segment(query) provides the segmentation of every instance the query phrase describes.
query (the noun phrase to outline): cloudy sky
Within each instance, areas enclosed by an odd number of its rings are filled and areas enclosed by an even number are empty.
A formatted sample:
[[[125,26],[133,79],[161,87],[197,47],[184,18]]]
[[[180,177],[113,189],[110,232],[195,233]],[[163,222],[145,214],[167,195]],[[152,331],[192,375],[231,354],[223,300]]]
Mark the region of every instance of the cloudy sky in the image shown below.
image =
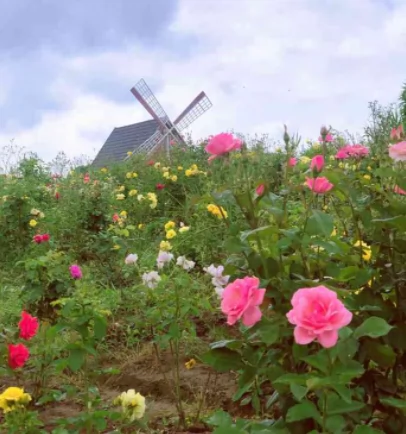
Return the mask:
[[[35,152],[48,161],[61,149],[71,156],[85,153],[94,157],[113,128],[150,118],[128,90],[143,76],[170,116],[175,118],[200,90],[205,90],[214,107],[192,125],[192,134],[196,138],[229,130],[253,134],[267,133],[278,138],[283,123],[287,123],[291,131],[298,131],[305,137],[317,137],[320,124],[325,123],[341,130],[361,131],[368,117],[368,102],[376,99],[385,104],[396,100],[406,76],[406,0],[84,0],[57,1],[53,0],[0,0],[0,148],[13,139],[17,144]]]

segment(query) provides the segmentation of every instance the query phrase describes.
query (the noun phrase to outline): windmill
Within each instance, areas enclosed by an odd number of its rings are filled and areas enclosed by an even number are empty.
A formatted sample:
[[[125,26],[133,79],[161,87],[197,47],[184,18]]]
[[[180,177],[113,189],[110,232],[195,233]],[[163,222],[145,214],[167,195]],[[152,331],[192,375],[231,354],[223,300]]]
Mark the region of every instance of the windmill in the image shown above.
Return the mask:
[[[171,139],[179,143],[184,143],[181,132],[188,127],[205,112],[212,107],[212,103],[203,91],[199,93],[196,97],[180,114],[176,119],[172,122],[167,114],[151,90],[146,83],[142,78],[130,91],[152,117],[152,120],[117,128],[114,129],[93,162],[93,165],[99,166],[104,165],[108,161],[127,160],[132,154],[141,153],[149,154],[159,147],[164,147],[169,152]]]

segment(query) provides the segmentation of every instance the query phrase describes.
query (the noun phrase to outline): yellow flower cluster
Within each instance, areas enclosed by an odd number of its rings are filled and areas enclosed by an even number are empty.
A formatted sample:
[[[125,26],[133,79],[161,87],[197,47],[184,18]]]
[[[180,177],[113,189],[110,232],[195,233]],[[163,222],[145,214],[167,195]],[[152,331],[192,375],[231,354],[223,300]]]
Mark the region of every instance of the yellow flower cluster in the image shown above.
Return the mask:
[[[196,175],[201,174],[207,175],[205,174],[207,173],[199,170],[197,165],[195,164],[194,164],[190,166],[190,168],[185,170],[185,174],[188,178],[189,177]]]
[[[126,177],[127,179],[136,178],[138,177],[138,174],[135,172],[128,172],[126,175]]]
[[[109,170],[105,167],[104,167],[99,170],[103,173],[107,173],[108,171]]]
[[[173,221],[168,221],[164,226],[166,233],[166,239],[171,239],[177,236],[176,230],[176,223]],[[179,233],[184,233],[188,231],[189,231],[190,227],[181,222],[179,226]],[[172,247],[166,248],[161,246],[165,246],[166,241],[162,241],[160,246],[162,251],[163,250],[170,250],[171,248]]]
[[[24,389],[16,387],[8,387],[0,396],[0,407],[4,413],[23,407],[31,401],[31,397],[28,393],[24,393]]]
[[[165,251],[170,251],[172,248],[172,246],[169,241],[162,240],[160,243],[160,250]]]
[[[177,175],[171,175],[169,171],[169,170],[163,172],[163,177],[168,180],[171,180],[172,182],[176,182],[178,178]],[[167,169],[169,168],[164,168]]]
[[[358,240],[354,245],[354,247],[357,247],[362,249],[362,255],[363,259],[367,262],[371,260],[372,254],[371,247],[367,244],[362,241]]]
[[[138,191],[135,189],[131,189],[128,194],[130,197],[137,195]]]
[[[37,226],[38,222],[36,219],[41,219],[45,217],[44,213],[37,209],[33,208],[30,213],[33,218],[29,221],[29,226],[33,228]]]
[[[123,414],[128,417],[130,421],[134,421],[136,419],[140,419],[144,416],[146,408],[145,399],[146,398],[139,393],[136,393],[134,389],[131,389],[126,392],[121,393],[113,402],[114,405],[121,406]]]
[[[219,219],[228,218],[228,214],[224,209],[223,207],[220,207],[214,204],[209,204],[207,207],[207,209],[211,214],[215,216]]]
[[[147,193],[147,197],[150,202],[150,207],[151,209],[155,209],[156,208],[158,203],[157,196],[155,193]]]
[[[116,199],[119,200],[124,200],[125,198],[125,194],[120,193],[116,195]]]

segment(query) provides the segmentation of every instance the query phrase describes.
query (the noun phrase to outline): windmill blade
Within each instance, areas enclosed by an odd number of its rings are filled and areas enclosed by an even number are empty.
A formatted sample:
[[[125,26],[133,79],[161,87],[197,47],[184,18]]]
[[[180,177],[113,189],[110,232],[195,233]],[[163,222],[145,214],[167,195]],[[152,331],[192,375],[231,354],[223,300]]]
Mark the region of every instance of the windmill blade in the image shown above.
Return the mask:
[[[185,129],[191,124],[199,117],[205,112],[212,107],[212,103],[204,92],[201,92],[175,120],[174,123],[179,132]]]
[[[146,83],[144,79],[140,79],[136,84],[131,90],[133,94],[151,115],[161,126],[161,127],[166,128],[166,124],[169,120],[168,116],[159,102]]]
[[[149,153],[158,145],[162,142],[165,136],[163,135],[159,129],[158,130],[139,146],[135,148],[133,152],[134,154],[144,152],[148,154]],[[126,161],[129,157],[128,154],[125,158]]]

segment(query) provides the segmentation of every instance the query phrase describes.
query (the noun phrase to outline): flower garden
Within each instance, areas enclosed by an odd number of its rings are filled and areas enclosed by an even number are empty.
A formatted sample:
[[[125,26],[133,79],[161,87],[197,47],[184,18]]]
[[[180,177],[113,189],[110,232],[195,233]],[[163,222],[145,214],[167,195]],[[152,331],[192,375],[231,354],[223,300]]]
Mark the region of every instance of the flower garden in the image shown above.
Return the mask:
[[[280,148],[270,152],[259,142],[250,142],[223,132],[196,146],[173,145],[169,157],[157,154],[146,158],[134,154],[123,164],[100,168],[76,168],[63,176],[52,173],[36,158],[24,158],[13,173],[0,178],[0,225],[1,355],[0,426],[3,433],[213,433],[220,434],[347,433],[364,434],[405,432],[406,302],[406,142],[402,124],[388,124],[375,135],[367,134],[360,145],[323,126],[318,140],[299,146],[299,138],[286,130]]]

